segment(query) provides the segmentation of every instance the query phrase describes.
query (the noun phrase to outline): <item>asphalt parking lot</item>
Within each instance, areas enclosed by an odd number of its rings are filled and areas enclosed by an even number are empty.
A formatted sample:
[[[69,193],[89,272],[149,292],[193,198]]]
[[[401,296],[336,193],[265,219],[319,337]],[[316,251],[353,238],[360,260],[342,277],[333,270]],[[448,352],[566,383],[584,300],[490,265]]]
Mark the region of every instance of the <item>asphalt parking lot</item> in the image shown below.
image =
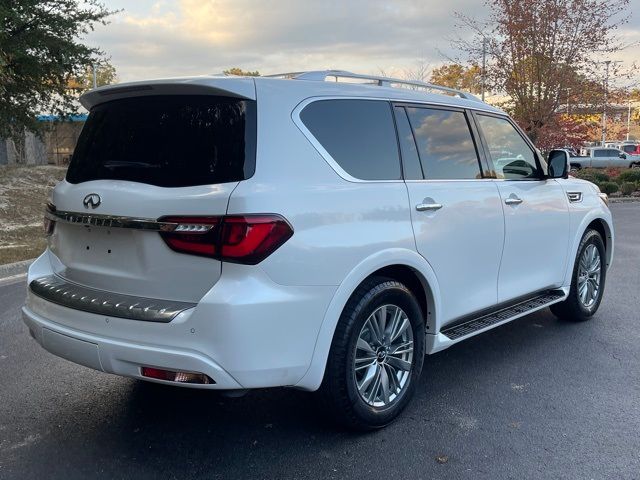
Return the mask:
[[[640,479],[640,203],[612,205],[617,234],[615,263],[609,275],[602,307],[592,321],[582,324],[560,322],[545,310],[494,330],[427,358],[417,396],[396,424],[370,435],[339,432],[318,413],[311,394],[283,389],[258,391],[234,400],[215,393],[159,386],[111,376],[71,364],[42,350],[29,336],[18,312],[26,294],[24,280],[0,288],[0,479],[149,478],[372,478],[444,478],[499,479],[503,478]]]

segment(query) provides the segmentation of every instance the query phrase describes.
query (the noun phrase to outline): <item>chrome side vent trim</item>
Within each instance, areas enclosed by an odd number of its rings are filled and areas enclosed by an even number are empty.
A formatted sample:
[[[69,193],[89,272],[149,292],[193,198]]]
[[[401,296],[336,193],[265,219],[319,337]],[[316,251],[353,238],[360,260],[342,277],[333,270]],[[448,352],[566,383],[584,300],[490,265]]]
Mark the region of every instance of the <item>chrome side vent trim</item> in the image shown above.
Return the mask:
[[[569,200],[570,203],[577,203],[582,201],[582,192],[567,192],[567,196]]]
[[[68,308],[105,316],[144,321],[166,323],[170,322],[180,313],[197,305],[193,303],[155,299],[141,297],[103,291],[70,283],[55,275],[50,275],[32,281],[29,286],[32,293],[46,300]]]

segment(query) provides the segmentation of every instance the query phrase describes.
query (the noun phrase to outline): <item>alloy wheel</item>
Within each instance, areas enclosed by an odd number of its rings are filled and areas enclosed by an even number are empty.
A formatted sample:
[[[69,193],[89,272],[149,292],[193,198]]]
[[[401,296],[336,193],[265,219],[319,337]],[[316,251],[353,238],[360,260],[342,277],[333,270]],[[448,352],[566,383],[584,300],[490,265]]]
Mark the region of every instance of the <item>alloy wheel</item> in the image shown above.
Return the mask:
[[[353,369],[357,389],[362,399],[369,405],[376,407],[386,407],[397,399],[408,385],[412,368],[413,356],[413,332],[410,320],[404,311],[396,305],[387,304],[379,307],[367,318],[361,330],[357,341]]]
[[[595,304],[598,298],[600,291],[601,274],[602,264],[601,257],[599,251],[595,245],[589,244],[585,249],[582,254],[579,265],[578,273],[577,290],[579,299],[584,307],[589,308]]]

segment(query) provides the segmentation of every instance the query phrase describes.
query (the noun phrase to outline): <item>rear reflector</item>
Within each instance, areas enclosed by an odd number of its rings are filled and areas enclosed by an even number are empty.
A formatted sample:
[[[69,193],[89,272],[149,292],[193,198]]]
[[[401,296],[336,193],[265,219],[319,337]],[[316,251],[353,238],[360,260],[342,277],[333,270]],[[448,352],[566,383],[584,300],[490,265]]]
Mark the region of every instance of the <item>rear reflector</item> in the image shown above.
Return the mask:
[[[44,220],[44,226],[43,224],[45,236],[50,236],[53,234],[55,227],[55,221],[45,217]]]
[[[214,384],[215,382],[208,376],[202,373],[173,371],[149,367],[141,367],[141,373],[143,377],[179,383],[198,384]]]
[[[234,215],[219,217],[190,217],[180,216],[162,217],[158,221],[178,224],[174,230],[159,233],[169,247],[177,252],[210,257],[222,261],[254,265],[262,261],[288,240],[294,233],[289,223],[282,217],[274,214],[261,214],[259,215]]]

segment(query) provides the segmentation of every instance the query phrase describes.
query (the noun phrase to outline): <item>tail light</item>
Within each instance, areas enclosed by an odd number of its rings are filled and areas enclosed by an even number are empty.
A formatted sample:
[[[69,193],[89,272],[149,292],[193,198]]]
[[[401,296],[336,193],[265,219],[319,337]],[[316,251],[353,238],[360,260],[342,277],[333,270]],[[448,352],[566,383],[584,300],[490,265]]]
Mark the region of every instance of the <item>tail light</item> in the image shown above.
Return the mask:
[[[268,257],[293,235],[293,231],[290,225],[283,217],[273,214],[262,214],[258,215],[232,215],[220,217],[197,217],[175,216],[163,217],[158,221],[177,224],[174,230],[161,232],[160,234],[169,247],[177,252],[210,257],[222,261],[254,265]]]

